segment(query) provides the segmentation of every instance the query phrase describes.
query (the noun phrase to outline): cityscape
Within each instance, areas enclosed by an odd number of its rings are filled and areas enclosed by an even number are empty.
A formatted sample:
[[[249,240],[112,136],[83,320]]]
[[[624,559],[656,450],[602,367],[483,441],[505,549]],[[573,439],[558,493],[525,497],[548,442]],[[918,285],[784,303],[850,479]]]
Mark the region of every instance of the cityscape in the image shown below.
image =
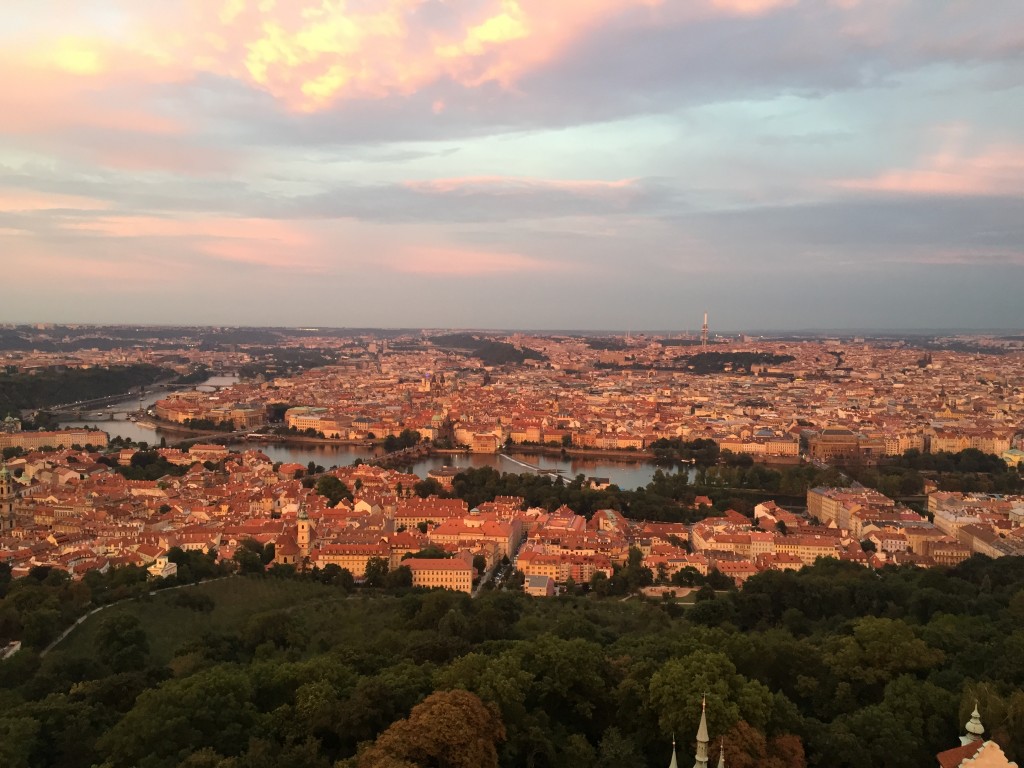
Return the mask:
[[[0,556],[5,580],[5,663],[66,648],[98,612],[176,587],[217,589],[224,576],[308,585],[344,595],[389,596],[437,590],[484,603],[504,594],[554,602],[556,611],[572,610],[564,601],[643,602],[700,626],[742,623],[728,597],[771,588],[770,574],[815,572],[831,561],[867,574],[957,572],[975,562],[1024,563],[1024,333],[947,335],[722,334],[710,329],[706,315],[700,331],[674,333],[570,333],[16,325],[5,327]],[[697,734],[697,762],[725,754],[723,737],[744,744],[750,733],[737,731],[710,703],[721,744],[710,744],[705,710]],[[994,742],[981,733],[949,753],[1012,764],[1013,730]],[[28,584],[84,592],[57,611],[11,602]],[[755,760],[786,759],[810,765],[799,736],[782,732],[753,751]],[[876,633],[888,619],[872,610],[857,626]],[[214,610],[210,595],[182,602],[191,611]],[[921,647],[926,662],[917,674],[937,665],[941,652]],[[905,627],[902,652],[921,641]],[[140,630],[137,619],[124,619],[119,631]],[[973,708],[967,733],[981,721]]]
[[[1024,5],[1017,0],[98,0],[7,0],[0,39],[0,541],[0,768],[1018,768],[1024,761]]]

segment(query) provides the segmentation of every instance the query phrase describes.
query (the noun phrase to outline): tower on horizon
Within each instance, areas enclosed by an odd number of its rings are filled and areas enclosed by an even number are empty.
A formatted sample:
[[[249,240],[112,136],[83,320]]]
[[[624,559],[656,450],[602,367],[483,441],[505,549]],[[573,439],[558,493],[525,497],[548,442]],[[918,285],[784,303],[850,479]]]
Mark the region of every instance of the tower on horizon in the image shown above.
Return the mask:
[[[708,338],[708,315],[705,311],[701,335],[701,349],[704,353],[706,350]]]

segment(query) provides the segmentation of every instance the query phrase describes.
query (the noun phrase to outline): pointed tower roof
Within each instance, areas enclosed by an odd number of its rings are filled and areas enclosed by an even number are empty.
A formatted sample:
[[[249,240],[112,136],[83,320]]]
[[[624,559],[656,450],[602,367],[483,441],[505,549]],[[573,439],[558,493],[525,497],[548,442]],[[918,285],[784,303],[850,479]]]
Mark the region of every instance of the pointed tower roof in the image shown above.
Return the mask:
[[[672,755],[670,763],[668,768],[678,768],[677,756],[676,751],[676,743],[675,738],[673,733],[672,744]]]
[[[700,743],[709,743],[709,737],[706,718],[706,695],[702,701],[702,712],[697,734],[697,741]]]
[[[708,751],[709,739],[706,716],[706,694],[702,700],[702,712],[697,734],[697,741],[694,768],[708,768],[709,763],[708,758]]]
[[[965,725],[966,735],[961,738],[961,743],[965,745],[975,741],[980,741],[985,730],[980,718],[980,714],[978,708],[978,702],[976,701],[975,706],[970,719]]]
[[[717,768],[725,768],[724,745],[724,738],[721,742],[719,759],[718,761]]]

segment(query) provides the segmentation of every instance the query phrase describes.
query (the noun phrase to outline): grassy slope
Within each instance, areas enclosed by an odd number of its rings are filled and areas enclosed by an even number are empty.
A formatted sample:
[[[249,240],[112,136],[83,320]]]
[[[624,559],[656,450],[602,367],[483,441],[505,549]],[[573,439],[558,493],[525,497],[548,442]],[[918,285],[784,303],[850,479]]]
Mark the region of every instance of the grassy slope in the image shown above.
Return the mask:
[[[337,589],[318,584],[285,580],[229,578],[182,589],[208,595],[216,603],[213,612],[203,613],[175,605],[174,598],[184,590],[160,591],[148,600],[128,601],[111,606],[90,617],[54,650],[74,656],[95,654],[95,637],[100,624],[109,617],[121,614],[135,615],[146,629],[154,659],[164,662],[170,659],[176,649],[206,632],[235,630],[253,615],[281,609],[299,610],[304,606],[342,598]]]

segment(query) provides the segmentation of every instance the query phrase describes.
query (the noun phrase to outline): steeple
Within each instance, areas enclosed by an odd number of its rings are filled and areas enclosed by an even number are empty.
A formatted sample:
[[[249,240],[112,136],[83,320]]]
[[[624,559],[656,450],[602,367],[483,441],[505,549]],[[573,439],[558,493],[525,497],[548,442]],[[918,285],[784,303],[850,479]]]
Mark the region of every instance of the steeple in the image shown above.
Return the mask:
[[[702,712],[697,734],[696,758],[695,759],[694,768],[709,768],[708,756],[709,738],[706,717],[706,694],[702,700]]]
[[[15,527],[14,504],[16,493],[13,477],[5,465],[0,465],[0,531],[11,530]]]
[[[674,734],[673,733],[672,744],[672,754],[671,761],[668,768],[678,768],[677,756],[676,751],[676,743]]]
[[[312,538],[311,523],[308,517],[304,501],[300,501],[297,515],[296,540],[300,553],[300,557],[304,559],[309,556],[312,546]]]
[[[984,727],[981,721],[978,706],[977,700],[970,719],[965,725],[966,735],[960,738],[962,746],[977,741],[981,740],[984,732]]]
[[[720,753],[717,768],[725,768],[724,745],[724,739],[722,739],[720,747]]]

